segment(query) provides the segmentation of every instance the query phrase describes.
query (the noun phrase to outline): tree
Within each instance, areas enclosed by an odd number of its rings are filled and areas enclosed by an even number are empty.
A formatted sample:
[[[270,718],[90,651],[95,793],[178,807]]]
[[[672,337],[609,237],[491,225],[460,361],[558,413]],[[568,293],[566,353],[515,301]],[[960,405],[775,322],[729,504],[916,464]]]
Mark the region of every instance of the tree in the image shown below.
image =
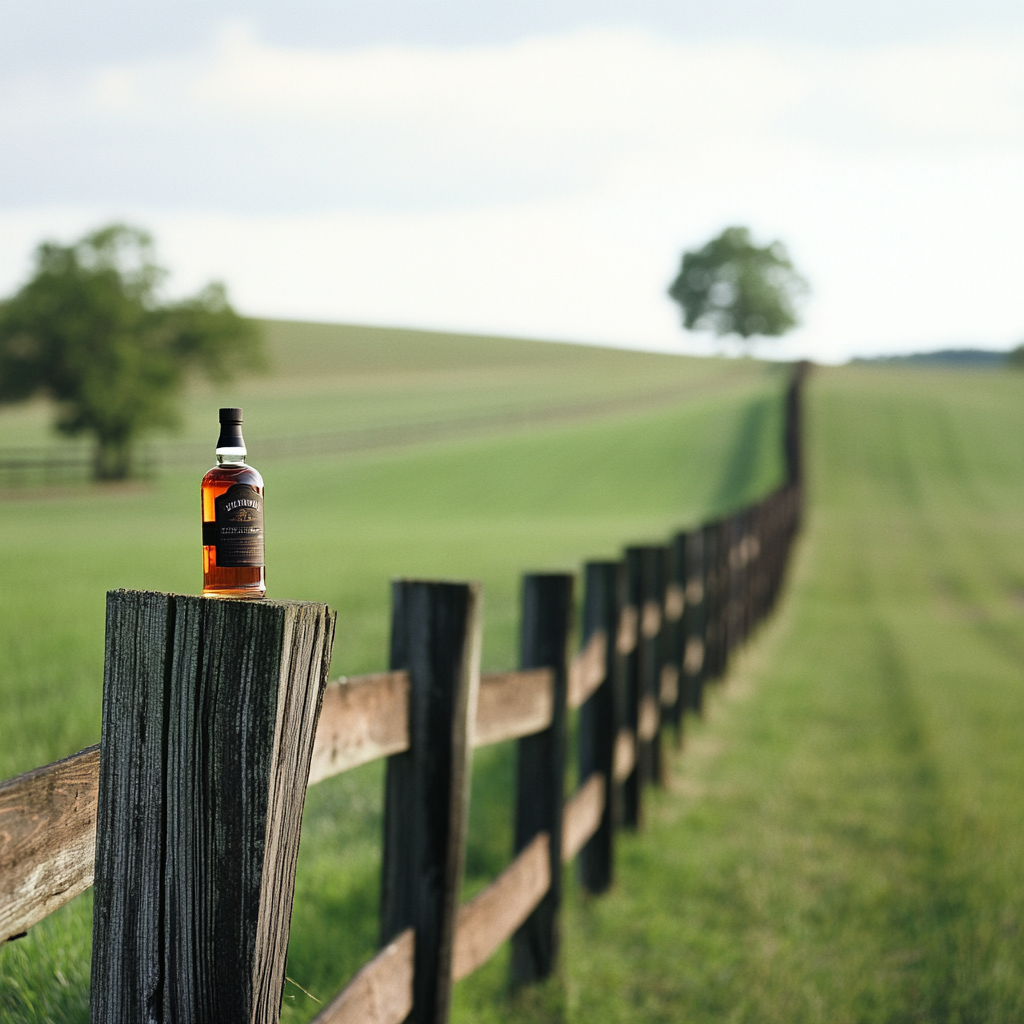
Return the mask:
[[[139,229],[116,223],[91,233],[68,247],[49,240],[36,248],[34,273],[28,283],[0,307],[0,402],[21,401],[43,393],[56,401],[56,428],[66,435],[91,434],[95,440],[94,474],[97,479],[124,479],[131,474],[133,444],[144,431],[177,426],[176,401],[190,370],[199,370],[212,380],[227,381],[236,367],[260,368],[263,363],[261,339],[253,324],[233,311],[222,283],[210,283],[192,298],[163,305],[158,300],[158,290],[167,273],[155,263],[152,237]]]
[[[798,324],[797,302],[807,291],[807,283],[793,266],[784,246],[779,240],[761,248],[753,244],[748,228],[736,226],[727,229],[700,249],[684,253],[679,273],[667,293],[681,305],[684,328],[691,330],[709,330],[720,336],[735,334],[746,340],[754,335],[779,336]]]

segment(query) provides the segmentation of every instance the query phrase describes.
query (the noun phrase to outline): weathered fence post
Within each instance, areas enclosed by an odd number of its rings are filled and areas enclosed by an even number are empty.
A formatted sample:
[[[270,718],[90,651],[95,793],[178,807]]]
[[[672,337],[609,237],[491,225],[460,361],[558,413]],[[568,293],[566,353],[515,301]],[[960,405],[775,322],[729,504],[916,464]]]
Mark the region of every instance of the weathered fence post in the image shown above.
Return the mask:
[[[679,629],[680,682],[676,713],[681,719],[685,710],[700,712],[702,708],[702,686],[705,652],[704,530],[697,529],[676,535],[675,542],[674,573],[677,584],[682,586],[684,598],[683,613]],[[680,732],[684,724],[680,721]]]
[[[621,826],[634,829],[639,827],[642,815],[642,790],[643,786],[639,753],[640,749],[639,722],[641,687],[640,619],[642,604],[642,549],[638,547],[626,548],[623,575],[621,579],[619,647],[621,655],[620,670],[622,675],[623,715],[621,726],[632,733],[634,748],[632,769],[621,779]]]
[[[314,736],[333,645],[334,616],[325,605],[293,602],[220,600],[127,591],[108,593],[95,873],[91,993],[92,1024],[163,1021],[185,1024],[275,1024],[279,1019],[301,818]]]
[[[683,711],[686,706],[686,691],[683,664],[685,652],[686,568],[686,533],[678,533],[672,539],[666,550],[666,584],[664,605],[665,625],[661,695],[664,718],[675,728],[675,744],[677,748],[682,746],[684,723]]]
[[[416,933],[412,1010],[407,1020],[413,1024],[441,1024],[448,1019],[452,980],[452,956],[464,861],[472,751],[472,729],[476,714],[482,622],[482,591],[479,584],[398,580],[392,586],[391,670],[407,669],[410,677],[409,718],[409,750],[389,757],[387,766],[380,922],[382,947],[409,927]]]
[[[550,888],[512,938],[511,979],[514,986],[545,979],[553,972],[558,953],[561,892],[561,850],[566,744],[567,692],[567,651],[573,613],[573,576],[569,574],[528,574],[523,577],[521,640],[521,665],[522,669],[551,668],[554,674],[552,720],[548,729],[518,741],[515,834],[515,853],[522,851],[541,832],[549,833]]]
[[[661,730],[661,693],[663,658],[663,641],[666,550],[663,546],[645,546],[640,549],[641,567],[640,666],[640,699],[638,715],[638,760],[640,768],[640,786],[662,782]]]
[[[585,567],[585,592],[583,613],[582,646],[584,650],[594,634],[603,631],[606,637],[604,680],[580,709],[578,729],[579,777],[581,785],[595,772],[603,773],[605,781],[605,803],[599,827],[579,852],[576,870],[581,883],[591,893],[603,893],[611,885],[613,870],[615,784],[614,779],[614,755],[618,721],[616,693],[616,658],[615,643],[617,603],[616,595],[620,562],[588,562]]]

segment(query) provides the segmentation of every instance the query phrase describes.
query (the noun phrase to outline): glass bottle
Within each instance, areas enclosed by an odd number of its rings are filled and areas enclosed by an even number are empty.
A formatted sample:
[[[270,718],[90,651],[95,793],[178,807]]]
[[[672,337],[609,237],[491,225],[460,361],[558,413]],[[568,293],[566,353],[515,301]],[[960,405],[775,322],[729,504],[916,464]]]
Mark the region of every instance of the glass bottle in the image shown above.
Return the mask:
[[[221,408],[219,412],[220,431],[215,452],[218,464],[206,473],[201,484],[203,543],[203,597],[262,598],[266,593],[263,517],[264,482],[260,473],[246,463],[247,452],[242,434],[242,408]]]

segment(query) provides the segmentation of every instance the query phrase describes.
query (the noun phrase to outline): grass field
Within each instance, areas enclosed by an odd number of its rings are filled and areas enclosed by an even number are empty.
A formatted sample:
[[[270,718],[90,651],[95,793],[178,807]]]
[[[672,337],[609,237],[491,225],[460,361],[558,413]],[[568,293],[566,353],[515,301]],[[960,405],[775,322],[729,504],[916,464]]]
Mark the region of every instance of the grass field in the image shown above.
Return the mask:
[[[687,359],[538,343],[354,330],[279,325],[272,325],[271,348],[279,372],[221,393],[198,387],[188,398],[184,435],[206,437],[194,468],[165,471],[153,485],[135,489],[73,488],[55,497],[17,491],[0,505],[0,702],[0,777],[7,777],[95,742],[99,729],[104,593],[113,586],[196,592],[200,584],[198,549],[198,480],[210,461],[217,404],[243,404],[252,459],[267,478],[268,579],[271,595],[326,601],[340,612],[333,672],[361,672],[384,667],[388,619],[388,580],[395,574],[480,578],[485,584],[485,665],[514,666],[519,576],[528,569],[577,567],[584,558],[612,556],[628,541],[665,537],[670,529],[751,499],[779,477],[780,370],[752,362]],[[288,975],[322,999],[330,996],[374,950],[382,775],[379,763],[320,784],[308,793]],[[87,894],[0,952],[0,1020],[15,1022],[86,1021],[90,902]],[[466,892],[484,885],[510,858],[511,747],[482,751],[476,761]],[[260,458],[260,441],[310,431],[357,438],[351,449],[325,456],[268,461]],[[45,408],[8,409],[0,419],[4,444],[47,444]],[[317,1005],[289,984],[284,1007],[287,1021],[309,1020]],[[484,976],[461,986],[468,994],[489,983]],[[387,431],[399,421],[412,429],[398,438]]]
[[[600,900],[583,899],[570,884],[560,977],[510,1002],[503,954],[456,987],[456,1021],[1018,1022],[1024,1013],[1024,507],[1024,378],[1007,373],[848,368],[816,371],[809,390],[810,512],[783,604],[712,695],[706,720],[693,725],[667,791],[651,795],[645,832],[619,835],[616,888]],[[328,600],[341,609],[337,669],[361,670],[381,664],[387,577],[394,570],[477,575],[487,586],[486,662],[512,663],[517,572],[612,553],[624,540],[653,535],[759,490],[776,474],[777,380],[757,376],[723,385],[712,365],[706,387],[683,404],[590,413],[586,418],[335,459],[324,474],[310,464],[272,466],[271,583],[276,592]],[[182,475],[144,494],[3,505],[2,680],[4,707],[0,751],[8,774],[62,753],[95,736],[103,589],[116,584],[195,589],[190,513],[194,482]],[[307,806],[288,974],[324,999],[374,947],[380,770],[370,766],[312,788]],[[89,900],[83,899],[0,953],[0,1016],[5,1021],[84,1020]],[[508,859],[511,762],[505,747],[476,759],[467,888],[481,885]],[[287,984],[286,1021],[309,1020],[317,1005]]]

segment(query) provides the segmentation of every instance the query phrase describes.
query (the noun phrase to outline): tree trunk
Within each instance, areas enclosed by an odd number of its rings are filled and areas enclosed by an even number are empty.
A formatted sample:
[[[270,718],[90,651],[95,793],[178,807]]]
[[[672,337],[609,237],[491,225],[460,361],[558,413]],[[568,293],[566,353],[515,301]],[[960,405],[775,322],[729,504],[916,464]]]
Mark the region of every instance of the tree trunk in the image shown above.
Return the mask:
[[[132,466],[132,443],[130,438],[115,438],[98,436],[94,457],[94,480],[101,481],[125,480],[131,476]]]

